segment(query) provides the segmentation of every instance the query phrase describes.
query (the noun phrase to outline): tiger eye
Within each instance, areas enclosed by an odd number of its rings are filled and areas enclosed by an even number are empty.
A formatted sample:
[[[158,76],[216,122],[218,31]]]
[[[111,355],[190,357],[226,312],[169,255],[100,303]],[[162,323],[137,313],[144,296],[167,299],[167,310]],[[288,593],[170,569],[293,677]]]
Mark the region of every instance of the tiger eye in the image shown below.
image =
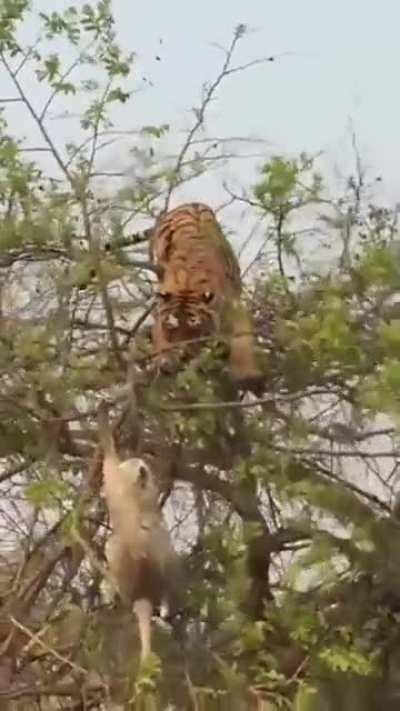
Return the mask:
[[[203,293],[203,298],[206,303],[208,303],[212,301],[214,297],[214,295],[212,292],[208,291],[207,291]]]

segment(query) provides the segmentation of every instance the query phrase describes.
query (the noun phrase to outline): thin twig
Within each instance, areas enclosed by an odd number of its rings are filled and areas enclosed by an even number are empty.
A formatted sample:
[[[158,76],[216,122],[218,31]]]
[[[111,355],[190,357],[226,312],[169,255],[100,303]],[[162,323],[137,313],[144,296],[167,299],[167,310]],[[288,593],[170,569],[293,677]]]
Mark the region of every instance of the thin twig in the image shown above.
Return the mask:
[[[95,43],[95,40],[92,40],[83,50],[73,63],[67,68],[63,75],[59,76],[58,82],[59,84],[64,82],[65,80],[74,70],[80,64],[82,60],[82,54],[88,52]],[[53,92],[51,93],[44,106],[39,116],[39,120],[42,122],[45,118],[47,112],[51,104],[59,92],[59,88],[54,88]]]
[[[13,72],[3,52],[0,52],[0,58],[10,77],[21,99],[26,106],[28,110],[38,127],[46,143],[49,147],[60,169],[65,176],[75,191],[75,183],[73,178],[66,166],[58,150],[35,109],[25,93],[17,77],[17,73]]]
[[[226,52],[224,61],[221,69],[219,73],[212,83],[206,88],[205,95],[199,108],[196,112],[196,119],[186,138],[178,155],[174,169],[174,176],[171,180],[164,203],[164,212],[168,209],[170,199],[173,191],[177,185],[179,180],[179,174],[184,162],[186,155],[192,144],[195,136],[203,124],[206,112],[217,90],[225,78],[233,73],[238,72],[267,61],[271,61],[271,57],[252,61],[244,65],[236,67],[230,67],[231,62],[237,43],[242,37],[246,28],[241,24],[235,31],[231,42]]]
[[[72,669],[76,671],[81,674],[87,675],[90,671],[73,662],[66,657],[60,654],[54,649],[48,645],[36,634],[23,625],[12,616],[10,616],[10,620],[12,624],[26,635],[34,642],[36,643],[49,654],[55,658],[62,663],[68,665]]]
[[[255,399],[247,402],[239,401],[224,401],[204,403],[195,403],[170,405],[160,406],[159,410],[166,411],[197,410],[207,410],[241,408],[247,409],[256,407],[262,405],[279,402],[294,402],[313,395],[330,394],[338,394],[325,391],[318,390],[309,392],[271,395],[264,398]]]

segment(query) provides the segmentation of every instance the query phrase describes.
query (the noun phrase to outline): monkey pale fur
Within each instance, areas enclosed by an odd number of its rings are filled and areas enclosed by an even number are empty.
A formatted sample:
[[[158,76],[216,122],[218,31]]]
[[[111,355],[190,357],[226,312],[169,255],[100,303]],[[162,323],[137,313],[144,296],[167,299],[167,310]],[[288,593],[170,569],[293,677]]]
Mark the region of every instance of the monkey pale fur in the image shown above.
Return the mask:
[[[168,532],[164,525],[158,502],[159,490],[152,472],[146,462],[138,457],[121,462],[115,450],[113,439],[109,432],[106,436],[103,429],[102,442],[104,450],[103,471],[103,491],[109,512],[113,532],[106,545],[106,555],[111,577],[125,603],[132,605],[138,619],[142,660],[151,650],[151,618],[154,609],[166,598],[171,606],[172,589],[177,583],[178,560],[171,544]]]

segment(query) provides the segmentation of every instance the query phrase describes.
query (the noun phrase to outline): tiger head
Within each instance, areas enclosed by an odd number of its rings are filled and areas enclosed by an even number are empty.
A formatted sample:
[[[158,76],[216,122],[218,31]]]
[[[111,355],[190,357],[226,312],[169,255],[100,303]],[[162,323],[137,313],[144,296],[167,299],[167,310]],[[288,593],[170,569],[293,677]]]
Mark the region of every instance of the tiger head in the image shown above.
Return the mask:
[[[160,302],[158,314],[163,326],[174,341],[174,333],[178,340],[186,340],[198,337],[201,335],[206,336],[215,331],[215,314],[210,306],[215,297],[211,291],[206,291],[200,295],[193,292],[187,292],[173,293],[163,289],[159,289],[157,294]]]

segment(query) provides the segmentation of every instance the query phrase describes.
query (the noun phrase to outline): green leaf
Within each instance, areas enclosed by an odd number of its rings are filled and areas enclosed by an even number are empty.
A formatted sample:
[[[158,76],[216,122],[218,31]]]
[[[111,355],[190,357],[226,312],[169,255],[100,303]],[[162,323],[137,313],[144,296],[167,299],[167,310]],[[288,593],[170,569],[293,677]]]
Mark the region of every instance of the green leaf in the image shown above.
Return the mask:
[[[44,62],[45,71],[44,75],[51,83],[55,77],[59,74],[60,65],[60,61],[58,55],[54,54],[50,54]]]
[[[318,692],[316,688],[307,683],[303,683],[299,686],[294,702],[293,711],[319,711],[320,707],[318,703]]]
[[[63,500],[67,498],[70,492],[67,484],[61,480],[50,478],[39,481],[30,483],[24,489],[25,496],[28,502],[38,508],[54,508],[59,502],[59,500]]]
[[[125,92],[120,88],[119,87],[110,91],[107,97],[107,100],[109,103],[117,101],[117,102],[124,103],[130,98],[131,94],[131,92]]]
[[[53,84],[53,88],[58,92],[65,95],[69,95],[70,94],[75,95],[76,93],[76,89],[75,85],[70,82],[56,82]]]
[[[147,125],[141,129],[142,133],[156,138],[160,138],[171,129],[169,124],[163,124],[159,126]]]

